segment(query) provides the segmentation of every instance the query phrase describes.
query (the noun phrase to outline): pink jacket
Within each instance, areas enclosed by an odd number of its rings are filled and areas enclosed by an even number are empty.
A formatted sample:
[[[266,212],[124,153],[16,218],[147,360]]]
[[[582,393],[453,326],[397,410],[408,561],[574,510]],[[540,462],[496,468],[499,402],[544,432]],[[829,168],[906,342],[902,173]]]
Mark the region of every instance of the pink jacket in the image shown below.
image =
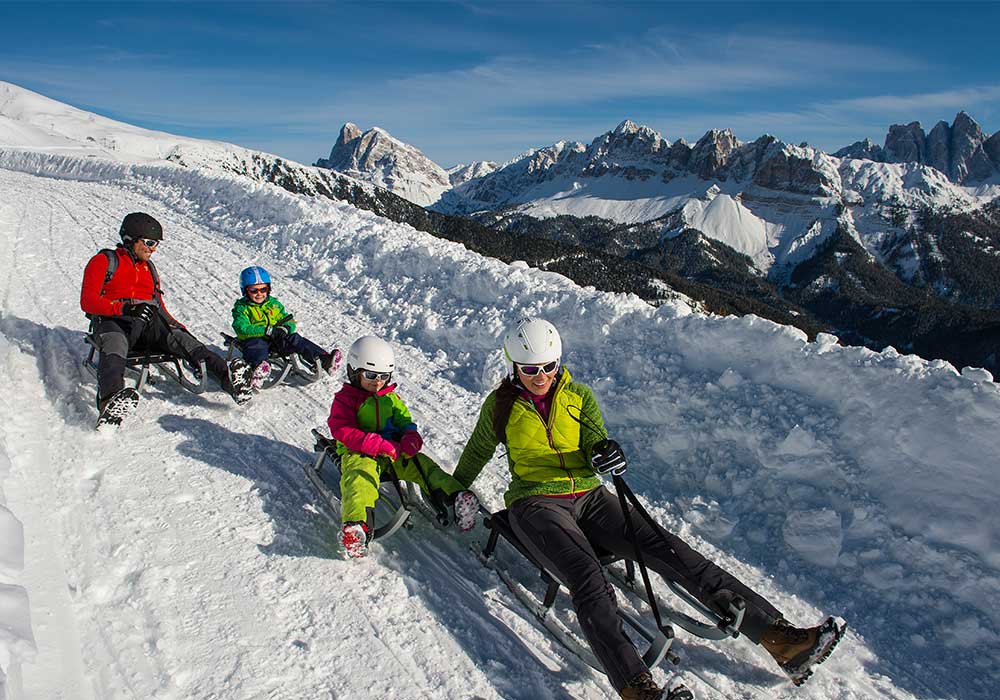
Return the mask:
[[[339,391],[335,394],[327,423],[332,437],[343,445],[349,450],[374,457],[385,454],[397,455],[399,446],[384,438],[376,432],[367,431],[362,428],[359,421],[359,413],[363,404],[372,398],[377,405],[384,404],[388,407],[389,401],[382,399],[392,393],[397,386],[393,384],[387,385],[374,394],[345,382]]]

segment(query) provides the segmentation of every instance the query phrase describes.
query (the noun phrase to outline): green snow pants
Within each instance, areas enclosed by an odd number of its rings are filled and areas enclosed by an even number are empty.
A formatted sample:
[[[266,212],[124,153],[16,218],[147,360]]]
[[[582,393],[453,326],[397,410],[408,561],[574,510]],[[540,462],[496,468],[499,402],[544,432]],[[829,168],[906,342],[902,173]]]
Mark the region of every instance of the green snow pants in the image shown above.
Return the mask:
[[[461,484],[425,454],[419,453],[413,457],[399,457],[394,463],[384,456],[375,458],[355,452],[345,452],[341,458],[341,477],[340,481],[342,522],[369,522],[369,511],[374,508],[379,495],[379,486],[382,475],[392,468],[399,480],[415,483],[429,500],[434,501],[436,496],[447,497],[464,489]]]

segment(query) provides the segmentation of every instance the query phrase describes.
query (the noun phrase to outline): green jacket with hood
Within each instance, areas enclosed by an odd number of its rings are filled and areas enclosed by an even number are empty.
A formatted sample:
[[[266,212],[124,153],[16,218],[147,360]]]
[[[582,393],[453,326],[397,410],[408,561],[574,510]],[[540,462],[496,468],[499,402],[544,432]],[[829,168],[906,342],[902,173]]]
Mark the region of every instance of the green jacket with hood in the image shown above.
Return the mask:
[[[282,304],[275,298],[269,295],[266,300],[260,303],[252,302],[244,296],[236,301],[232,310],[233,321],[232,326],[239,340],[257,337],[265,337],[267,327],[277,325],[287,314]],[[292,320],[285,324],[291,333],[295,332],[296,324]]]
[[[606,429],[594,395],[588,386],[573,381],[569,372],[564,366],[555,386],[547,422],[531,402],[520,395],[514,402],[506,428],[507,460],[512,479],[503,499],[507,508],[516,501],[533,495],[562,495],[592,490],[602,483],[591,467],[591,452],[594,444],[607,437]],[[500,443],[493,424],[496,395],[494,390],[484,401],[476,426],[459,460],[453,476],[468,489],[494,453]]]

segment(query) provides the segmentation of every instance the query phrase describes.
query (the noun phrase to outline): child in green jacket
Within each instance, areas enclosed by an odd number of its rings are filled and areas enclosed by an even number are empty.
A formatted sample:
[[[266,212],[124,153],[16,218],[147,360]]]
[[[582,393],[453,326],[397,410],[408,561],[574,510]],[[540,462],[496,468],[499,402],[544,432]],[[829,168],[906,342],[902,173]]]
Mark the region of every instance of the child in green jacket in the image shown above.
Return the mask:
[[[373,527],[373,514],[382,473],[391,468],[397,478],[417,484],[436,508],[452,508],[455,523],[462,532],[473,528],[479,504],[478,498],[470,491],[466,490],[428,456],[420,452],[423,442],[409,411],[395,392],[396,384],[389,384],[394,368],[394,354],[387,342],[373,336],[365,336],[355,341],[348,351],[347,370],[349,381],[335,394],[328,422],[332,437],[339,442],[338,451],[341,456],[342,543],[348,556],[357,558],[365,556]]]
[[[232,310],[233,326],[245,361],[254,368],[251,384],[254,388],[259,388],[270,374],[270,364],[266,361],[271,353],[284,354],[297,353],[312,365],[318,360],[325,371],[330,374],[338,368],[341,360],[341,351],[335,348],[328,352],[296,332],[296,324],[280,302],[271,295],[271,277],[263,267],[251,266],[241,272],[240,279],[243,296],[236,301]]]

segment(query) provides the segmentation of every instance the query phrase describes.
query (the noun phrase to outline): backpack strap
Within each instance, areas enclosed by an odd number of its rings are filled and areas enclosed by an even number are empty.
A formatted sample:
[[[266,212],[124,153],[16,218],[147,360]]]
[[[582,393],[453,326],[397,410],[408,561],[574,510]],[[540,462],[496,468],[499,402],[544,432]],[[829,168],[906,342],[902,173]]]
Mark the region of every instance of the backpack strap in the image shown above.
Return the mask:
[[[104,254],[107,259],[108,264],[104,279],[104,286],[111,280],[117,269],[119,262],[117,256],[116,251],[111,249],[102,249],[100,253]]]
[[[146,263],[149,269],[154,286],[154,295],[159,298],[162,294],[159,276],[155,266],[151,260],[147,260]]]

